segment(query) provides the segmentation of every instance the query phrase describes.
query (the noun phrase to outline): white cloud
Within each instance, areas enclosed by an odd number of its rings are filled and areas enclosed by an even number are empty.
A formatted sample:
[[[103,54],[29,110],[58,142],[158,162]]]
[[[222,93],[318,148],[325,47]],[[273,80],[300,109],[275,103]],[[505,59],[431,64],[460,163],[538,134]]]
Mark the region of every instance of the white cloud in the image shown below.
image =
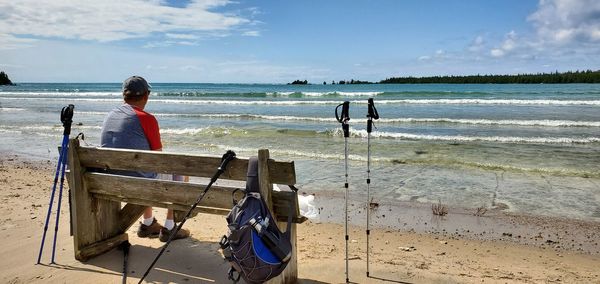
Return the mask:
[[[186,40],[179,41],[168,40],[164,41],[156,41],[148,42],[141,47],[146,48],[160,48],[169,47],[175,45],[192,46],[196,46],[200,44],[196,41],[184,41]]]
[[[551,65],[557,68],[561,66],[567,70],[580,69],[584,66],[593,66],[597,62],[600,40],[600,0],[540,0],[537,9],[527,17],[533,28],[531,33],[512,30],[508,32],[500,39],[494,39],[494,37],[478,35],[465,48],[464,52],[466,60],[459,64],[464,65],[480,60],[495,60],[501,58],[504,65],[522,66],[535,63],[532,68],[539,70],[540,66],[545,68]]]
[[[169,68],[166,66],[158,66],[148,65],[147,64],[146,69],[151,70],[165,70]]]
[[[178,39],[194,40],[199,38],[197,35],[189,34],[168,33],[167,33],[165,35],[167,38]]]
[[[244,36],[249,36],[256,37],[260,36],[260,32],[258,31],[247,31],[242,34]]]
[[[469,51],[476,52],[481,51],[484,47],[485,44],[483,36],[479,35],[473,41],[468,48]]]
[[[505,52],[501,49],[493,49],[490,51],[490,55],[494,57],[501,57],[505,55]]]
[[[24,48],[31,47],[33,43],[37,41],[38,40],[27,38],[21,38],[13,36],[13,35],[0,32],[0,50],[6,50]]]
[[[502,45],[502,49],[505,51],[510,51],[516,48],[517,44],[517,35],[515,31],[512,31],[507,34],[506,33],[505,39]]]
[[[600,1],[596,0],[540,0],[538,10],[529,16],[527,19],[533,23],[541,40],[556,44],[568,44],[575,41],[592,42],[600,42]]]
[[[199,71],[203,69],[199,67],[194,65],[187,65],[179,67],[180,70],[183,71]]]
[[[519,46],[517,34],[515,31],[511,31],[505,35],[504,40],[500,45],[499,47],[495,47],[490,50],[490,55],[493,57],[502,57],[506,55],[517,48]]]
[[[450,58],[450,57],[445,50],[439,49],[435,51],[434,55],[426,55],[418,57],[418,60],[421,61],[429,61],[433,59],[440,60],[442,60]]]
[[[166,33],[168,37],[178,39],[193,39],[189,32],[225,32],[238,26],[248,24],[250,20],[228,13],[213,12],[209,9],[219,6],[225,6],[231,2],[226,0],[192,0],[190,4],[183,8],[171,7],[163,5],[163,1],[123,0],[107,0],[99,1],[95,0],[43,1],[0,1],[0,39],[10,39],[1,41],[0,46],[9,47],[24,40],[16,37],[22,35],[33,37],[53,37],[69,39],[79,39],[106,42],[126,39],[147,37],[154,34]]]

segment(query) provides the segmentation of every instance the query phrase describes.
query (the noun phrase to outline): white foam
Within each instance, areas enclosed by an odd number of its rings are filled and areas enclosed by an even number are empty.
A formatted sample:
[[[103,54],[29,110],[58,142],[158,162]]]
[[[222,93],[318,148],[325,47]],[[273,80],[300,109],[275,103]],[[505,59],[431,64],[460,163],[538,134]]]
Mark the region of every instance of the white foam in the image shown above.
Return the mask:
[[[14,112],[23,111],[26,109],[20,108],[16,108],[4,107],[0,107],[0,111],[5,112]]]
[[[558,106],[579,105],[583,105],[600,106],[600,100],[534,100],[536,99],[528,100],[506,99],[401,99],[399,100],[378,100],[377,104],[450,104],[452,105],[457,104],[476,105],[480,104],[487,105],[554,105]],[[365,101],[360,103],[366,103]]]
[[[333,96],[335,95],[349,97],[372,96],[376,96],[384,93],[382,92],[349,92],[335,91],[331,91],[329,92],[275,92],[267,93],[267,95],[272,95],[289,96],[295,94],[299,94],[308,97],[312,97]]]
[[[277,155],[283,155],[301,157],[311,158],[318,159],[325,159],[342,160],[345,158],[343,154],[330,154],[315,152],[306,152],[294,150],[269,149],[270,153]],[[229,145],[225,145],[211,144],[210,147],[215,147],[219,149],[228,150],[232,150],[238,152],[255,152],[257,148],[251,148],[237,147]],[[349,160],[358,161],[366,161],[366,157],[352,154],[348,156]]]
[[[123,93],[117,92],[0,92],[0,96],[18,96],[22,95],[29,96],[62,96],[60,97],[69,96],[80,96],[84,97],[89,96],[116,96],[121,97]]]
[[[581,144],[596,143],[600,142],[600,137],[575,138],[569,137],[520,137],[484,136],[474,136],[452,135],[431,135],[419,134],[375,131],[371,133],[371,137],[416,140],[443,141],[466,142],[486,142],[509,143],[521,143],[544,144]],[[368,134],[366,130],[357,130],[351,129],[351,135],[355,137],[361,137],[366,138]],[[336,129],[333,135],[342,135],[342,129]]]
[[[204,134],[211,134],[228,135],[234,132],[239,132],[243,134],[248,133],[244,130],[239,130],[232,128],[214,127],[191,128],[176,129],[170,128],[160,130],[161,134],[189,135]]]
[[[450,123],[463,124],[486,125],[506,125],[529,126],[561,127],[600,127],[600,121],[580,121],[558,120],[500,120],[478,119],[462,119],[440,118],[395,118],[393,119],[381,119],[379,123]]]
[[[85,111],[77,111],[77,115],[103,115],[103,116],[107,114],[109,112],[101,112]]]
[[[391,124],[398,123],[450,123],[461,124],[484,125],[505,125],[528,126],[559,127],[600,127],[600,121],[581,121],[559,120],[501,120],[479,119],[464,119],[442,118],[382,118],[375,123]],[[282,121],[302,121],[325,122],[336,122],[336,118],[316,117],[290,116],[264,115],[256,114],[224,114],[220,113],[212,114],[198,114],[176,113],[155,113],[154,115],[160,117],[190,117],[213,118],[236,119],[256,119]],[[77,115],[106,115],[106,112],[91,112],[78,112]],[[361,124],[365,122],[358,120],[351,120],[349,124]]]
[[[469,105],[543,105],[564,106],[577,105],[600,106],[600,100],[522,100],[466,99],[404,99],[400,100],[378,100],[376,104],[447,104],[456,105],[460,104]],[[205,105],[336,105],[341,103],[340,101],[324,100],[229,100],[206,100],[184,99],[153,99],[152,101],[158,103],[182,104]],[[76,98],[69,98],[69,101],[115,102],[119,102],[123,99]],[[3,97],[2,99],[19,100],[39,100],[40,98]],[[351,101],[352,104],[368,104],[366,100]],[[62,101],[65,99],[59,98],[44,98],[44,100]]]
[[[167,134],[186,135],[193,135],[201,133],[206,131],[208,129],[206,128],[184,128],[182,129],[161,129],[160,132],[162,134]]]

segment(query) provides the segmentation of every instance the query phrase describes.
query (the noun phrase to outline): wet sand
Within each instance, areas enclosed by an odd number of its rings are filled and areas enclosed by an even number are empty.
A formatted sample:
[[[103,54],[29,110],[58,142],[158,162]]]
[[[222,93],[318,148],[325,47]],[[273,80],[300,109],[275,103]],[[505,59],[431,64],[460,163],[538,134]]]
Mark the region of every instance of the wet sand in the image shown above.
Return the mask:
[[[449,212],[443,216],[434,215],[431,207],[439,205],[410,202],[396,202],[392,204],[382,202],[372,204],[371,219],[370,224],[375,228],[400,231],[406,231],[439,236],[474,240],[507,242],[563,251],[572,251],[595,255],[600,255],[600,222],[553,217],[519,214],[506,211],[506,207],[500,206],[483,210],[476,208],[453,208],[442,204]],[[329,193],[317,193],[316,204],[321,210],[320,221],[328,223],[342,223],[344,215],[337,212],[343,212],[344,200],[333,196]],[[350,223],[366,228],[366,201],[351,200],[349,204]]]
[[[474,216],[470,209],[449,208],[447,216],[433,216],[430,205],[417,203],[381,204],[374,210],[370,252],[370,278],[366,277],[366,243],[364,221],[364,203],[353,202],[349,245],[350,281],[359,283],[600,283],[599,223],[561,219],[509,214],[499,209],[490,209],[482,216]],[[0,283],[112,283],[121,282],[122,252],[114,250],[84,263],[76,261],[73,256],[73,244],[69,232],[67,188],[64,193],[56,252],[56,264],[48,265],[52,243],[54,218],[51,221],[41,265],[35,265],[38,253],[56,164],[51,161],[33,161],[23,157],[4,153],[0,162],[0,237],[4,240],[0,262]],[[148,282],[171,283],[230,283],[225,276],[229,265],[224,262],[218,249],[218,240],[226,230],[224,216],[200,214],[186,223],[193,235],[188,239],[173,242],[148,278]],[[317,193],[317,206],[322,209],[319,222],[307,222],[298,226],[298,261],[300,283],[341,283],[345,282],[344,247],[343,204],[343,200]],[[163,243],[155,239],[140,239],[135,236],[136,225],[129,232],[131,245],[128,283],[136,283]],[[164,210],[158,209],[155,216],[162,222],[164,218]]]

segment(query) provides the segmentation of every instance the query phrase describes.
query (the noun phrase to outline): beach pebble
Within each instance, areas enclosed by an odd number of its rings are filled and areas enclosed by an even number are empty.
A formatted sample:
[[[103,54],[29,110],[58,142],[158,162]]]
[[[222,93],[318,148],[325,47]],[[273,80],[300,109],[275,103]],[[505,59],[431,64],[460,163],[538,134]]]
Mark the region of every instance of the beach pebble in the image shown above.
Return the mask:
[[[417,249],[413,246],[409,246],[411,247],[398,247],[398,249],[409,252],[412,251],[416,250]]]
[[[351,240],[351,243],[358,243],[358,241],[356,240]]]
[[[448,243],[447,241],[439,241],[440,244],[444,244],[444,245]]]

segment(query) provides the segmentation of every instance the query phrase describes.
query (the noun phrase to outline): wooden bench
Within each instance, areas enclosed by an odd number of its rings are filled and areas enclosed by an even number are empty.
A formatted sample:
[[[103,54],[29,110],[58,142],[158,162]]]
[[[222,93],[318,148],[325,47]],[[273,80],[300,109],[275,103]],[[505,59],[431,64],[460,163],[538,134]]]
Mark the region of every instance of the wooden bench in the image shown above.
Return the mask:
[[[115,175],[98,172],[92,169],[128,170],[211,178],[220,164],[221,157],[178,154],[163,152],[105,148],[82,146],[78,139],[71,139],[69,143],[68,156],[68,180],[71,191],[72,224],[75,256],[77,260],[84,261],[109,251],[128,239],[127,231],[140,217],[147,206],[166,208],[187,212],[205,188],[205,184],[191,183]],[[294,163],[270,160],[268,150],[258,150],[259,177],[260,191],[278,222],[279,227],[285,230],[290,203],[295,207],[292,228],[293,257],[283,274],[268,283],[294,283],[297,279],[296,224],[307,220],[299,215],[298,202],[295,194],[291,191],[273,191],[273,184],[294,185],[296,181]],[[239,187],[213,185],[195,212],[227,215],[232,207],[232,192]],[[219,180],[246,181],[248,158],[237,158],[231,161]],[[222,233],[226,232],[225,222]]]

